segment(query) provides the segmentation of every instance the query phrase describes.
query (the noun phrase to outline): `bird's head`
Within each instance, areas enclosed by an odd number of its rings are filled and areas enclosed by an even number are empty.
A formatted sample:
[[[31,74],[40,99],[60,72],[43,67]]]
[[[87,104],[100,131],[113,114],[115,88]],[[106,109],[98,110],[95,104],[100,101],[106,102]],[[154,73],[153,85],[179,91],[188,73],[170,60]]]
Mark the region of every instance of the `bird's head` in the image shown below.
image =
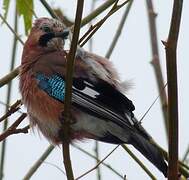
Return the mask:
[[[36,47],[43,48],[46,50],[60,50],[64,48],[64,41],[67,37],[69,33],[68,31],[60,21],[55,19],[45,18],[40,18],[36,20],[32,28],[29,37],[28,35],[28,40],[26,41],[26,45],[27,45],[31,48]]]

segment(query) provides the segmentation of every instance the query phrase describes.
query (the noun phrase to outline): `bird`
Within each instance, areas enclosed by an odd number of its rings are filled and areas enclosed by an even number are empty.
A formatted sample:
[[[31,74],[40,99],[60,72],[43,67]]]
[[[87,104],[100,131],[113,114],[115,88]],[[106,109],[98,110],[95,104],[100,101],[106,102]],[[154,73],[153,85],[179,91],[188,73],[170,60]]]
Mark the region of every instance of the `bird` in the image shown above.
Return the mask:
[[[72,93],[72,98],[70,112],[70,121],[71,119],[69,139],[70,142],[79,140],[90,139],[113,144],[131,144],[153,164],[167,177],[167,164],[163,156],[154,143],[153,139],[136,118],[134,114],[135,107],[133,103],[125,94],[126,87],[120,80],[117,71],[109,60],[93,53],[89,52],[78,46],[76,51],[73,78]],[[35,20],[29,35],[24,45],[21,62],[19,86],[23,103],[27,109],[31,127],[37,127],[50,142],[56,145],[61,144],[64,140],[62,131],[64,130],[63,123],[65,119],[64,114],[64,105],[66,81],[65,83],[67,56],[70,50],[65,50],[65,41],[69,34],[69,32],[64,26],[62,22],[52,18],[42,17]]]

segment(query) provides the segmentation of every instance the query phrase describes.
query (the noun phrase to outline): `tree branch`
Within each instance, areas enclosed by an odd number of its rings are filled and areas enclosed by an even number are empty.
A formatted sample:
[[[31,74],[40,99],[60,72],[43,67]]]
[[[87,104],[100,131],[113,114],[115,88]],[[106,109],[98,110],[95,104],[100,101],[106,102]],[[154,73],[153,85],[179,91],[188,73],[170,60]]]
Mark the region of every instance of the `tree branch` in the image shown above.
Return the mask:
[[[159,56],[158,42],[157,33],[156,22],[156,18],[157,14],[154,11],[153,4],[152,0],[146,0],[147,9],[148,13],[149,26],[150,32],[151,45],[152,51],[152,60],[151,62],[154,68],[155,75],[157,83],[160,96],[161,105],[164,119],[164,123],[167,136],[168,139],[168,128],[167,105],[168,107],[167,101],[167,97],[165,89],[161,90],[164,86],[163,74],[161,68]]]
[[[8,83],[13,79],[19,74],[19,67],[16,68],[10,72],[2,78],[0,80],[0,88],[7,84]]]
[[[21,105],[21,100],[17,100],[14,104],[9,107],[10,106],[6,103],[4,103],[8,105],[6,106],[8,109],[9,110],[5,113],[7,114],[5,114],[0,118],[0,122],[4,120],[10,116],[17,111],[18,111]]]
[[[177,48],[177,44],[180,26],[181,16],[182,10],[183,0],[174,0],[172,15],[170,28],[169,33],[168,40],[165,45],[166,53],[167,76],[168,82],[168,108],[169,130],[169,158],[168,179],[170,180],[177,180],[178,178],[178,100],[177,79],[177,53],[176,55]]]
[[[107,0],[105,3],[100,6],[95,10],[87,16],[84,18],[83,19],[81,23],[82,28],[84,26],[100,14],[108,8],[118,0]]]
[[[114,5],[111,9],[106,16],[90,28],[89,29],[83,36],[79,41],[80,46],[84,46],[84,45],[96,32],[104,23],[108,18],[116,12],[130,1],[131,0],[125,0],[122,4],[119,5],[118,6],[116,1]]]
[[[188,146],[185,153],[184,154],[182,161],[184,162],[187,161],[187,158],[189,154],[189,144]]]
[[[30,128],[29,125],[23,128],[19,129],[17,129],[17,128],[22,121],[26,118],[27,114],[25,113],[23,113],[11,126],[0,135],[0,141],[2,141],[8,137],[9,136],[13,134],[24,133],[28,133],[28,129]]]
[[[77,7],[75,21],[74,27],[73,38],[71,43],[71,47],[69,53],[67,57],[67,62],[66,79],[65,98],[64,113],[63,130],[63,152],[64,162],[66,173],[68,180],[72,180],[75,178],[74,177],[71,164],[69,148],[69,144],[70,138],[69,140],[70,130],[70,114],[71,104],[72,90],[72,86],[73,78],[72,80],[74,66],[75,54],[76,53],[79,36],[81,23],[82,15],[83,10],[84,0],[78,0],[77,3]]]
[[[59,16],[54,12],[56,11],[53,11],[53,10],[49,5],[46,0],[40,0],[40,1],[49,13],[53,19],[54,18],[60,20]]]

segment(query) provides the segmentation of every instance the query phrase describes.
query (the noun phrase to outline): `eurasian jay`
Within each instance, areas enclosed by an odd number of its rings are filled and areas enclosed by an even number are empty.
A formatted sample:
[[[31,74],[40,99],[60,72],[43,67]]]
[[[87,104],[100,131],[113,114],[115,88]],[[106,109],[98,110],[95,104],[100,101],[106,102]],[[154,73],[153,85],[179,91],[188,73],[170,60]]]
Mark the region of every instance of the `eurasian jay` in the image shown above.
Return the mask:
[[[135,108],[132,102],[124,94],[124,88],[119,79],[118,75],[111,62],[104,58],[95,54],[88,52],[83,49],[78,47],[76,54],[73,79],[72,99],[71,118],[72,122],[70,126],[71,130],[70,136],[70,140],[78,140],[86,138],[93,139],[104,142],[116,144],[131,144],[159,169],[166,177],[167,174],[167,166],[162,155],[153,143],[153,139],[145,130],[136,119],[133,113]],[[36,125],[40,130],[44,136],[54,144],[60,144],[63,140],[62,134],[63,128],[62,122],[64,113],[65,86],[66,64],[68,52],[64,50],[64,43],[68,33],[61,22],[55,19],[41,18],[36,20],[28,38],[24,46],[20,74],[20,88],[23,102],[27,109],[31,125]]]

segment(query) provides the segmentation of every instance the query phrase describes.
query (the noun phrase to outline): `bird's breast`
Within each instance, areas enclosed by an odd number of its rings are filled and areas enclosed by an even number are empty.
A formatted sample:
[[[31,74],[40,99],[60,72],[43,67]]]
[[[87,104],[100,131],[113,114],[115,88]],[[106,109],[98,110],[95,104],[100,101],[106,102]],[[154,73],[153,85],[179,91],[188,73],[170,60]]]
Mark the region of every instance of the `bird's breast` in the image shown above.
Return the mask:
[[[64,107],[63,104],[47,95],[44,91],[40,90],[38,86],[37,80],[31,77],[33,76],[26,74],[22,75],[21,79],[20,88],[24,105],[27,107],[27,110],[30,116],[31,125],[32,124],[36,124],[43,134],[45,136],[51,141],[55,143],[58,141],[59,132],[62,126],[61,123],[61,111],[62,113]]]

